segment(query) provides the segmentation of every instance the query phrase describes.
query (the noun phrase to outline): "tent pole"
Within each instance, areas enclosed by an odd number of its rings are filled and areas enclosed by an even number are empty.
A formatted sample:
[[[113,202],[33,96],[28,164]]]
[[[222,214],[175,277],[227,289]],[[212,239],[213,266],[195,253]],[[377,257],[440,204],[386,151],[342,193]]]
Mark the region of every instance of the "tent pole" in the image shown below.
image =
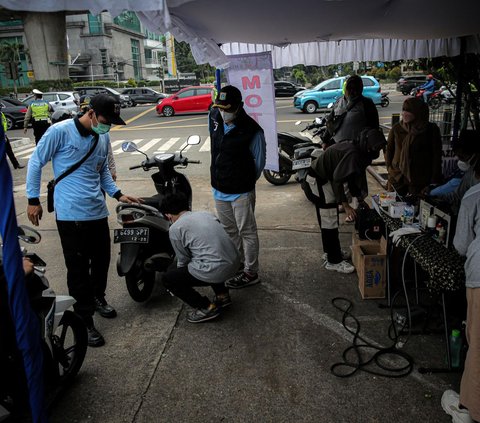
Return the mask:
[[[218,68],[216,68],[215,73],[215,77],[217,89],[219,92],[221,88],[221,75],[222,69]]]
[[[465,66],[467,58],[466,51],[466,37],[461,37],[460,42],[460,62],[458,68],[458,77],[456,93],[456,100],[455,115],[453,125],[453,136],[452,140],[455,141],[458,139],[459,129],[460,131],[462,108],[462,98],[464,90],[465,78]]]

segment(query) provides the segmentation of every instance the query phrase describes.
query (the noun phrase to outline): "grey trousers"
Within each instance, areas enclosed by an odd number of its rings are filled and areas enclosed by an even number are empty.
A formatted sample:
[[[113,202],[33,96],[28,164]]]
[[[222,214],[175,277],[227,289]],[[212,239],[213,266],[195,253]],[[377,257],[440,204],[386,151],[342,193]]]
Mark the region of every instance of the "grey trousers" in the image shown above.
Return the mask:
[[[241,196],[236,200],[232,202],[214,199],[218,218],[240,253],[241,259],[244,264],[244,269],[247,273],[254,274],[258,273],[259,263],[258,265],[259,246],[259,242],[255,217],[254,213],[256,196],[254,190],[249,193]]]

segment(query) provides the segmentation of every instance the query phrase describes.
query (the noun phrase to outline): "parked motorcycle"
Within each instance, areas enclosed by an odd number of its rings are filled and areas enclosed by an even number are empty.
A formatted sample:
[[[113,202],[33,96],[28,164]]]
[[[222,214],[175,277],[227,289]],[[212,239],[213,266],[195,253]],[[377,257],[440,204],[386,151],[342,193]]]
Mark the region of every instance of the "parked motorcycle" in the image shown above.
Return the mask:
[[[389,93],[390,92],[382,92],[381,95],[381,107],[388,107],[390,103],[390,101],[388,97]]]
[[[299,136],[284,132],[278,133],[279,168],[279,172],[265,169],[263,172],[265,179],[273,185],[284,185],[290,180],[291,176],[296,174],[297,170],[293,168],[294,155],[295,147],[301,144],[304,145],[317,144],[321,140],[325,133],[326,129],[326,111],[323,116],[315,118],[313,122],[300,131],[304,136]],[[328,110],[332,107],[334,103],[328,104]],[[303,123],[298,121],[294,124],[297,126]]]
[[[31,306],[39,320],[43,344],[44,358],[44,370],[46,397],[49,402],[72,381],[82,366],[86,353],[88,340],[87,331],[84,321],[75,313],[68,309],[76,302],[71,296],[63,295],[56,295],[45,276],[46,263],[35,254],[23,250],[24,256],[30,259],[34,265],[34,273],[25,277]],[[23,359],[17,348],[13,323],[9,311],[6,296],[6,282],[2,266],[0,268],[0,323],[2,327],[0,345],[0,416],[9,416],[13,418],[24,414],[28,407],[28,392],[23,367]],[[40,242],[41,238],[40,234],[33,229],[25,226],[20,226],[18,236],[20,240],[29,244],[36,244]],[[0,249],[0,266],[1,264],[1,247]]]
[[[182,155],[182,151],[189,145],[196,145],[200,143],[200,136],[190,136],[184,148],[179,153],[165,153],[156,155],[150,158],[144,153],[132,142],[126,142],[122,144],[122,150],[126,152],[139,152],[145,155],[146,159],[139,165],[130,167],[130,169],[143,168],[144,172],[154,169],[158,171],[151,175],[157,193],[151,197],[143,198],[143,204],[131,204],[121,203],[116,207],[117,221],[123,228],[114,230],[114,243],[120,243],[120,251],[117,262],[117,273],[125,278],[127,289],[132,299],[138,302],[146,301],[151,295],[158,273],[166,271],[174,259],[174,252],[170,242],[168,233],[170,224],[168,220],[158,209],[163,198],[168,193],[182,191],[189,199],[190,207],[192,199],[192,191],[190,183],[185,175],[176,171],[177,166],[187,167],[190,163],[201,163],[197,161],[190,160]]]

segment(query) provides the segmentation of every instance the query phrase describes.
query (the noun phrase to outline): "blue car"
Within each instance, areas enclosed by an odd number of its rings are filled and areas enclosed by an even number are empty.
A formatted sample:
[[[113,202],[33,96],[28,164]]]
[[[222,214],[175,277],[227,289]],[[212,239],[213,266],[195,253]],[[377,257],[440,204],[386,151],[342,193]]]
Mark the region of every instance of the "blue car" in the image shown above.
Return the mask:
[[[330,103],[334,103],[337,99],[343,95],[342,89],[346,77],[338,77],[323,81],[312,89],[307,89],[294,95],[294,106],[304,112],[311,114],[316,112],[320,108],[326,108]],[[363,86],[364,84],[363,96],[371,98],[376,105],[381,105],[381,88],[379,83],[373,76],[362,76]]]

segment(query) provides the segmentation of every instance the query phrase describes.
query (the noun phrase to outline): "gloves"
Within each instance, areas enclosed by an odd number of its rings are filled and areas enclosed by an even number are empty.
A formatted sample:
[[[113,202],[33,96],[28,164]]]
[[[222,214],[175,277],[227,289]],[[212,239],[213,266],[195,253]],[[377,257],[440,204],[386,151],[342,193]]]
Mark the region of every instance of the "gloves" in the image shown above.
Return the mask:
[[[421,230],[417,228],[411,227],[404,227],[406,228],[401,228],[397,230],[390,233],[389,236],[392,237],[392,241],[397,247],[399,243],[401,238],[402,237],[406,235],[416,234],[420,234]]]

